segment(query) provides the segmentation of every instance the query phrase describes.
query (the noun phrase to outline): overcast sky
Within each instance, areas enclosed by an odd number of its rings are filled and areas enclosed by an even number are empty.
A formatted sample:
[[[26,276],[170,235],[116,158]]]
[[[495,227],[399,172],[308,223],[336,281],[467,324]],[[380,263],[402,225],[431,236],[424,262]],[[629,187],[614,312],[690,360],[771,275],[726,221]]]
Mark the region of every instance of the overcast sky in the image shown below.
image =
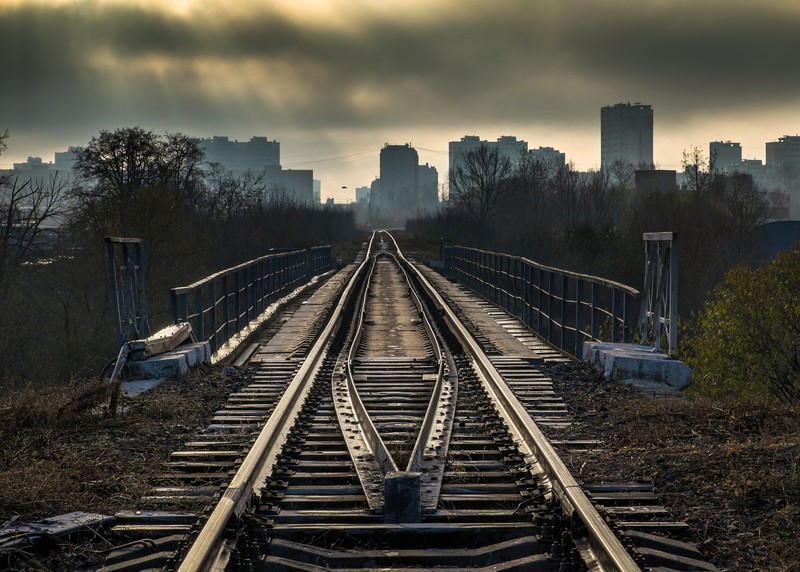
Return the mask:
[[[102,129],[137,125],[161,133],[178,131],[196,136],[226,135],[244,141],[257,134],[281,141],[283,167],[313,169],[323,185],[323,197],[351,198],[354,187],[368,184],[378,173],[378,154],[384,143],[411,143],[444,179],[447,171],[447,142],[471,133],[489,139],[511,134],[528,141],[531,147],[556,146],[581,170],[598,167],[600,156],[600,106],[621,102],[653,104],[655,120],[654,159],[661,168],[679,168],[683,150],[718,140],[741,141],[745,157],[764,159],[764,143],[800,131],[800,2],[793,0],[279,0],[264,1],[166,0],[0,0],[0,132],[7,129],[11,137],[0,167],[36,154],[47,161],[69,145],[84,144]]]

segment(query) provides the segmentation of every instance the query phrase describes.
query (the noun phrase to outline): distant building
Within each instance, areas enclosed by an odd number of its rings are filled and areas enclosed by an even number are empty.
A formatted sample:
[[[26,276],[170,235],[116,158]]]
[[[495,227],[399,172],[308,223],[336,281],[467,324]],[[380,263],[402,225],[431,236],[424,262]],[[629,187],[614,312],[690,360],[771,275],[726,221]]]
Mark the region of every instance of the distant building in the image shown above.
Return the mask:
[[[357,203],[368,203],[370,198],[370,187],[365,186],[361,187],[357,187],[355,190],[355,198]]]
[[[492,148],[497,148],[500,156],[508,158],[515,165],[519,162],[521,155],[528,151],[528,143],[513,136],[502,136],[493,142],[482,140],[477,136],[473,135],[461,137],[461,141],[453,141],[449,142],[449,166],[450,172],[453,172],[457,166],[461,165],[466,154],[482,145]]]
[[[381,191],[381,182],[379,177],[377,177],[370,183],[370,204],[371,208],[376,209],[382,200]]]
[[[528,142],[521,140],[517,140],[516,136],[500,136],[493,145],[496,146],[500,155],[509,159],[514,166],[519,162],[522,154],[528,151]]]
[[[242,176],[246,173],[263,176],[265,185],[273,197],[282,194],[301,203],[318,204],[321,199],[321,193],[315,196],[313,170],[282,169],[280,162],[280,143],[261,136],[253,136],[248,142],[232,141],[226,136],[215,136],[210,138],[196,140],[199,148],[204,152],[206,162],[218,164],[236,176]]]
[[[386,144],[380,152],[380,192],[378,196],[378,201],[374,206],[378,208],[382,216],[399,220],[405,219],[416,209],[417,201],[418,175],[418,152],[408,144],[400,145],[392,145]]]
[[[67,151],[55,153],[55,160],[54,165],[56,170],[60,172],[72,172],[74,168],[74,163],[78,153],[81,149],[80,147],[70,146]]]
[[[437,210],[439,206],[438,193],[438,173],[436,168],[427,164],[418,166],[418,180],[417,209],[422,212],[433,212]]]
[[[321,180],[314,179],[312,183],[313,185],[313,200],[314,204],[321,204]]]
[[[310,204],[314,201],[313,188],[313,170],[282,169],[281,166],[265,167],[262,171],[264,177],[264,181],[267,191],[274,197],[282,195],[287,198],[295,200],[302,203]]]
[[[259,171],[266,167],[280,166],[280,143],[276,141],[269,141],[266,137],[254,136],[248,142],[230,141],[227,136],[215,136],[211,138],[197,140],[198,147],[204,152],[206,161],[210,163],[218,163],[234,173],[249,171]]]
[[[732,173],[740,169],[742,162],[742,149],[740,143],[728,141],[716,141],[709,144],[709,157],[718,171]]]
[[[788,194],[790,203],[790,219],[800,219],[800,135],[788,136],[781,137],[777,142],[766,142],[766,169],[772,180],[772,189]]]
[[[41,157],[29,157],[25,162],[13,164],[13,169],[18,176],[29,178],[49,178],[50,174],[55,172],[55,165],[52,163],[44,163]]]
[[[766,142],[766,165],[776,167],[790,165],[796,165],[800,166],[800,136],[797,135],[793,136],[786,136],[782,137],[776,142]]]
[[[69,185],[76,177],[73,168],[74,151],[78,149],[73,147],[67,153],[56,153],[56,162],[44,162],[41,157],[30,157],[24,162],[14,163],[12,169],[0,170],[0,177],[12,176],[11,184],[15,184],[17,188],[26,187],[46,190],[51,188],[51,184],[56,187]]]
[[[631,164],[636,168],[650,169],[654,165],[653,158],[653,106],[640,104],[620,103],[601,108],[601,166],[608,167],[617,161]]]
[[[543,165],[552,170],[557,169],[566,165],[566,161],[565,154],[551,147],[539,147],[539,148],[528,151],[529,155]]]

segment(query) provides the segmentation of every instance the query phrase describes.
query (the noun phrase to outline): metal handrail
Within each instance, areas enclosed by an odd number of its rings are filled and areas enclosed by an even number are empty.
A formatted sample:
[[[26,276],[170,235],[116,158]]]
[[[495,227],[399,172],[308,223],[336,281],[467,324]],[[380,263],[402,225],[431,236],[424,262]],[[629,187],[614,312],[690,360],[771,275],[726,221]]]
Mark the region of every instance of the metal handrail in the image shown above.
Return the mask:
[[[189,322],[197,339],[209,342],[212,353],[216,351],[273,303],[296,288],[306,283],[313,277],[330,269],[332,265],[330,245],[306,249],[270,254],[215,273],[190,285],[171,289],[172,323]]]
[[[634,303],[640,291],[623,284],[603,278],[550,267],[525,258],[458,246],[445,246],[444,251],[445,272],[448,277],[457,281],[519,318],[547,342],[570,355],[580,356],[584,341],[630,342],[635,325]]]

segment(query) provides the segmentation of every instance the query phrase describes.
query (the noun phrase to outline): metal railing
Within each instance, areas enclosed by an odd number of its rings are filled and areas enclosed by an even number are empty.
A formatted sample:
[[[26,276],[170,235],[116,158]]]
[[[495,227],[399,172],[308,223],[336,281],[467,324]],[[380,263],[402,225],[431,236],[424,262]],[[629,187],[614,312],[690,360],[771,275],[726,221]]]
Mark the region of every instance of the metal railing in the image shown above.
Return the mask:
[[[523,258],[458,246],[446,246],[444,250],[445,273],[448,277],[457,281],[519,318],[547,342],[569,354],[580,358],[584,341],[630,342],[636,323],[634,304],[639,292],[634,288],[609,280],[550,267]]]
[[[171,289],[172,323],[189,322],[197,339],[209,342],[213,353],[264,311],[269,305],[298,287],[308,282],[312,277],[328,270],[332,265],[330,245],[308,249],[266,255],[214,274],[190,285]]]

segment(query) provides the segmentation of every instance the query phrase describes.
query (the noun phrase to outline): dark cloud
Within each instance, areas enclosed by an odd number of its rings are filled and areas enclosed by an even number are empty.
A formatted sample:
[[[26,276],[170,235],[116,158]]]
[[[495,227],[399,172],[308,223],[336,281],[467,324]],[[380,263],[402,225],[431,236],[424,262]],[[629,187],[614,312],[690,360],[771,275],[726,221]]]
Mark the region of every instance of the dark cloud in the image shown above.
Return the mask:
[[[232,12],[199,8],[187,17],[149,7],[80,2],[52,7],[40,4],[0,9],[0,128],[46,131],[82,124],[109,126],[128,124],[196,125],[198,131],[243,125],[263,125],[255,131],[292,127],[301,128],[484,124],[495,122],[552,123],[597,118],[600,105],[622,101],[645,101],[654,105],[659,115],[681,116],[751,106],[780,105],[798,101],[800,78],[792,63],[800,49],[800,12],[792,2],[703,1],[514,1],[455,0],[418,5],[413,12],[405,5],[395,14],[366,8],[364,3],[343,2],[336,26],[255,4],[251,9]]]

